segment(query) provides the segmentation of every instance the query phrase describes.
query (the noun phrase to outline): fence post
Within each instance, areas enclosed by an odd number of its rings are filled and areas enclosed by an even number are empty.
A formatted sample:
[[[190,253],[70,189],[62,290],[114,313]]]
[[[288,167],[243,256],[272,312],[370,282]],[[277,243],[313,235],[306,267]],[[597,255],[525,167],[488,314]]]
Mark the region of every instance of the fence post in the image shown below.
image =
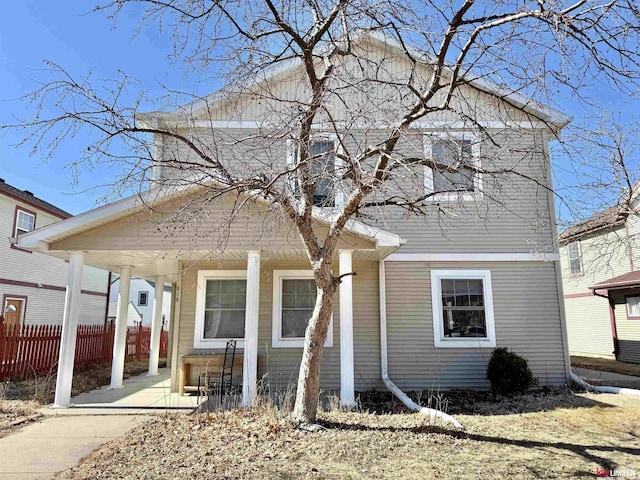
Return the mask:
[[[136,339],[136,353],[135,357],[137,361],[142,359],[142,322],[140,322],[138,326],[138,329]]]

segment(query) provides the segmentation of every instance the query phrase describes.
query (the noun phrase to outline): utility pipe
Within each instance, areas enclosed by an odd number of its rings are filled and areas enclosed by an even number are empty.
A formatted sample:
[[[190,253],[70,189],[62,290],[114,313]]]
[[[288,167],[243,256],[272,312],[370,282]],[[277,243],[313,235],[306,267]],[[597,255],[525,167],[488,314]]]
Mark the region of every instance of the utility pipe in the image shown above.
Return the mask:
[[[574,373],[572,371],[571,376],[572,381],[581,387],[591,392],[603,393],[624,394],[631,395],[640,396],[640,390],[636,389],[624,388],[620,387],[608,386],[595,386],[588,383]]]
[[[464,430],[463,425],[458,422],[455,418],[439,410],[423,407],[415,403],[390,380],[388,373],[387,344],[386,300],[386,291],[385,270],[384,261],[379,261],[379,297],[380,319],[381,370],[381,374],[383,382],[388,389],[397,398],[408,408],[416,412],[429,416],[432,422],[437,418],[443,422],[452,424],[455,428]]]

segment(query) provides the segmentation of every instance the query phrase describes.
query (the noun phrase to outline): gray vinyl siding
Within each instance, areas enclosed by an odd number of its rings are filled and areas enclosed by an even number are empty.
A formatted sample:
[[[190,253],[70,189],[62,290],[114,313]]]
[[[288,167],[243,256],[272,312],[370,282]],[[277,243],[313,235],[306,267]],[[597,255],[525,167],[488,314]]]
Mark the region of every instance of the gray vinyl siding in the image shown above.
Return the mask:
[[[381,386],[380,372],[379,321],[378,296],[378,262],[356,262],[353,269],[358,273],[353,282],[354,328],[354,364],[355,386],[358,391]],[[283,388],[290,385],[295,388],[303,348],[273,348],[272,343],[273,270],[308,270],[308,266],[303,263],[268,262],[263,259],[261,263],[258,352],[258,377],[262,385]],[[178,344],[178,357],[191,353],[212,351],[204,349],[194,349],[195,310],[196,306],[196,282],[198,270],[220,269],[224,270],[245,269],[247,265],[237,262],[208,264],[202,263],[187,266],[182,281],[181,311]],[[333,346],[324,348],[321,372],[321,389],[338,390],[340,386],[340,305],[338,293],[334,307],[333,322]],[[193,369],[191,382],[197,381],[197,371]],[[337,271],[337,264],[333,270]]]
[[[400,387],[406,389],[433,389],[458,387],[475,388],[489,388],[484,373],[491,353],[491,348],[434,348],[430,275],[431,269],[487,269],[491,271],[497,346],[505,346],[526,358],[530,367],[542,385],[563,385],[565,381],[563,349],[554,263],[471,263],[462,265],[458,263],[386,262],[387,313],[389,377]]]

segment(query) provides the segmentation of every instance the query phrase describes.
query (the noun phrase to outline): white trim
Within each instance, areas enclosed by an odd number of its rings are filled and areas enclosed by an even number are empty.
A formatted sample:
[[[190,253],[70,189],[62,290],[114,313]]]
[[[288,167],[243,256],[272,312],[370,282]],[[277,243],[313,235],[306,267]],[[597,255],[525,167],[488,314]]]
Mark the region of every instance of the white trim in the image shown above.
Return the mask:
[[[353,315],[353,275],[347,275],[341,279],[339,288],[340,308],[340,377],[341,385],[340,402],[341,406],[350,408],[356,406],[355,397],[354,380]],[[339,275],[345,275],[353,272],[352,261],[352,250],[339,250]]]
[[[149,298],[149,291],[139,291],[138,294],[138,303],[137,301],[138,306],[148,306]],[[141,295],[144,294],[145,296],[145,303],[141,303]]]
[[[242,407],[251,407],[257,395],[258,342],[259,332],[260,269],[260,251],[249,251],[247,255],[247,274],[246,297],[245,334],[245,343],[243,363]]]
[[[396,261],[403,262],[550,262],[559,261],[560,257],[559,254],[531,253],[464,253],[442,254],[416,254],[394,253],[384,259],[388,262]]]
[[[489,129],[547,129],[549,124],[539,120],[506,121],[500,120],[480,120],[472,122],[461,120],[434,120],[424,119],[413,122],[408,129],[424,130],[429,129],[466,129],[478,127]],[[263,121],[245,120],[238,121],[232,120],[195,120],[191,121],[187,118],[178,118],[170,127],[185,127],[202,130],[219,129],[265,129],[279,127],[272,123]],[[367,130],[386,130],[392,125],[390,122],[352,123],[347,124],[343,122],[337,121],[335,122],[322,122],[312,124],[311,129],[313,131],[332,129],[346,129],[344,128]]]
[[[474,132],[423,132],[423,146],[425,158],[433,159],[433,139],[454,140],[471,141],[471,155],[473,160],[473,164],[476,168],[480,168],[480,137]],[[436,193],[428,199],[434,201],[473,201],[482,199],[482,175],[478,173],[473,175],[473,192],[448,192]],[[434,189],[433,169],[425,164],[423,171],[424,173],[424,188],[426,194],[433,193]]]
[[[567,250],[567,254],[569,270],[570,275],[580,275],[584,273],[583,262],[583,258],[580,240],[576,240],[566,244]],[[571,248],[570,250],[571,245],[577,245],[577,252],[579,263],[579,267],[580,267],[578,272],[573,272],[571,268]]]
[[[194,337],[194,349],[226,348],[226,342],[232,338],[222,338],[213,340],[209,339],[204,339],[205,295],[206,289],[206,281],[209,279],[223,280],[242,279],[247,279],[247,270],[199,270],[197,277],[196,302]],[[235,338],[237,348],[244,348],[244,338]]]
[[[20,228],[21,232],[25,232],[21,234],[24,235],[34,230],[35,230],[36,215],[27,211],[23,209],[18,206],[15,212],[15,225],[13,234],[16,239],[20,236],[18,235],[19,223],[20,212],[21,213],[29,217],[32,217],[33,221],[32,222],[32,226],[31,230],[25,230]]]
[[[285,279],[314,279],[312,270],[273,270],[273,277],[272,330],[272,346],[275,348],[304,348],[304,337],[296,338],[281,338],[282,322],[282,281]],[[324,347],[333,347],[333,314],[330,320],[327,336]]]
[[[434,339],[434,346],[438,348],[492,348],[496,346],[496,342],[492,293],[491,273],[490,270],[431,270],[431,277],[432,312]],[[441,298],[441,279],[481,279],[483,282],[483,290],[485,313],[485,323],[487,338],[477,337],[460,337],[444,338]]]
[[[77,329],[81,308],[81,291],[83,278],[84,256],[83,252],[73,251],[70,255],[65,301],[58,362],[54,408],[66,408],[71,406],[71,396],[76,347]],[[124,350],[122,360],[124,364]]]

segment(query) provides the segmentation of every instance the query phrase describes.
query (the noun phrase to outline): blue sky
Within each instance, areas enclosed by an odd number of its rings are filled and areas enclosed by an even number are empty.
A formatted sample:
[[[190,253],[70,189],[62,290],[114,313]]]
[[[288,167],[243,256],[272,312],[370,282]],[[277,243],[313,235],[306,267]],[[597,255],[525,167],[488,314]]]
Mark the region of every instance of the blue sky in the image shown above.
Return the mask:
[[[125,9],[119,17],[116,25],[103,14],[90,13],[93,3],[65,0],[20,0],[4,3],[0,24],[0,124],[13,123],[14,117],[25,118],[25,104],[11,100],[33,90],[37,85],[36,80],[47,81],[47,74],[42,70],[44,58],[54,61],[79,77],[91,69],[95,78],[113,78],[121,70],[138,79],[148,92],[161,94],[160,84],[166,84],[177,90],[189,90],[193,88],[178,65],[172,70],[168,69],[167,55],[171,50],[170,40],[153,28],[144,29],[134,38],[133,33],[138,20],[133,9]],[[108,182],[116,172],[102,167],[94,171],[83,170],[75,186],[71,173],[65,166],[78,157],[78,149],[87,148],[81,141],[69,142],[57,151],[53,159],[44,162],[45,155],[42,151],[30,156],[29,148],[15,148],[21,138],[17,133],[9,132],[0,137],[0,177],[17,188],[29,190],[39,197],[75,214],[85,211],[95,206],[97,200],[107,191],[99,189],[86,190],[91,187]],[[637,105],[598,87],[595,92],[604,106],[628,120]],[[581,106],[569,98],[560,98],[556,106],[580,122],[585,113]],[[576,179],[558,169],[564,183],[575,183]],[[555,160],[562,164],[562,157]]]
[[[74,1],[21,0],[4,3],[0,23],[0,124],[12,122],[14,117],[24,118],[24,103],[10,101],[34,89],[37,85],[35,81],[47,81],[47,74],[42,71],[44,58],[55,61],[77,75],[84,75],[90,68],[95,77],[113,78],[120,69],[139,79],[147,90],[159,90],[158,83],[168,83],[180,89],[184,81],[178,68],[167,75],[167,55],[171,44],[153,29],[144,30],[137,37],[131,38],[138,19],[123,15],[119,17],[116,30],[112,28],[113,23],[102,14],[87,13],[94,3]],[[14,145],[20,140],[20,135],[10,132],[0,137],[0,177],[13,186],[31,191],[37,196],[75,214],[89,209],[94,206],[97,198],[104,192],[100,190],[78,193],[109,178],[112,173],[107,170],[81,173],[77,186],[72,185],[72,174],[65,166],[78,156],[74,148],[83,148],[79,141],[61,148],[52,160],[43,162],[44,155],[39,152],[31,156],[28,148],[16,149]]]

